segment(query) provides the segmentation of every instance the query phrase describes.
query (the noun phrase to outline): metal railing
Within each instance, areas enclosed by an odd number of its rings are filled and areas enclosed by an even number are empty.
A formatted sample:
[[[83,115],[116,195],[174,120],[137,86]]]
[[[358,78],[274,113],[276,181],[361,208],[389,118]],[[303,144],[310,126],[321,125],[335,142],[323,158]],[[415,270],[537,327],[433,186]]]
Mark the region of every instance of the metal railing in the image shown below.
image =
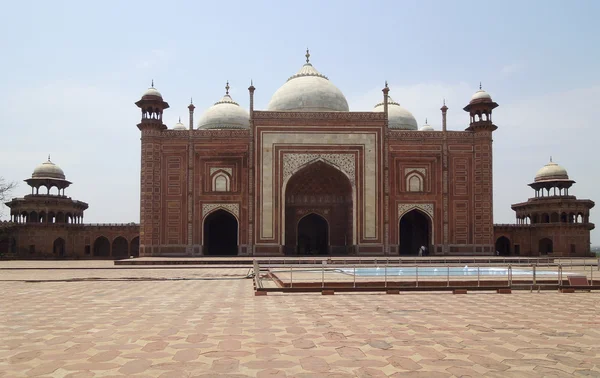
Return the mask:
[[[461,267],[463,263],[456,259],[449,263],[433,263],[423,264],[419,261],[413,262],[403,259],[364,261],[353,259],[352,264],[342,260],[314,259],[311,264],[303,260],[279,260],[273,261],[267,260],[253,260],[255,286],[255,290],[289,292],[312,291],[380,291],[392,289],[403,291],[443,291],[460,289],[477,290],[522,289],[536,290],[569,288],[568,276],[585,276],[587,284],[586,289],[600,289],[600,281],[594,281],[594,271],[600,270],[600,259],[586,259],[565,261],[557,263],[553,261],[541,261],[503,264],[498,260],[494,261],[494,268],[487,262]],[[366,275],[362,269],[375,270]]]

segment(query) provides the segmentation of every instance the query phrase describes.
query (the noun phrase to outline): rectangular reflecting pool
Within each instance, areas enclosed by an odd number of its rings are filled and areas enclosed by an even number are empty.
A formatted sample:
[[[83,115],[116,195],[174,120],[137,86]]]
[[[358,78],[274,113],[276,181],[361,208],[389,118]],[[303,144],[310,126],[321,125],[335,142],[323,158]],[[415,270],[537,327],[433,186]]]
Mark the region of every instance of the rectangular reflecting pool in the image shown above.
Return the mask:
[[[339,269],[346,274],[360,276],[416,276],[418,271],[418,276],[451,276],[455,277],[462,276],[478,276],[478,267],[449,267],[451,268],[442,267],[387,267],[387,269],[383,267],[373,268]],[[508,268],[496,267],[479,267],[479,276],[508,276]],[[518,269],[512,268],[512,275],[524,275],[533,276],[533,270]],[[536,276],[557,276],[558,271],[542,270],[536,270]]]

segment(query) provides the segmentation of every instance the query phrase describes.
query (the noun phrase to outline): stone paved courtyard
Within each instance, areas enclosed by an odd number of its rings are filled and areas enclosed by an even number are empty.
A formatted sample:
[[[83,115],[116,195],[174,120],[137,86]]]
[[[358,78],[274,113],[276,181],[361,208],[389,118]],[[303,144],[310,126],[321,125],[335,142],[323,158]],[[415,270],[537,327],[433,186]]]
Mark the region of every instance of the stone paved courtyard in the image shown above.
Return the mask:
[[[249,269],[143,269],[111,268],[112,262],[28,262],[20,265],[13,262],[0,262],[0,377],[289,377],[474,377],[478,376],[507,377],[600,376],[600,293],[514,292],[510,295],[481,293],[462,295],[444,293],[376,294],[337,294],[331,297],[312,294],[285,294],[254,297],[251,279],[237,279],[246,275]],[[59,267],[85,267],[97,269],[53,269]],[[45,269],[7,269],[16,267],[41,268]]]

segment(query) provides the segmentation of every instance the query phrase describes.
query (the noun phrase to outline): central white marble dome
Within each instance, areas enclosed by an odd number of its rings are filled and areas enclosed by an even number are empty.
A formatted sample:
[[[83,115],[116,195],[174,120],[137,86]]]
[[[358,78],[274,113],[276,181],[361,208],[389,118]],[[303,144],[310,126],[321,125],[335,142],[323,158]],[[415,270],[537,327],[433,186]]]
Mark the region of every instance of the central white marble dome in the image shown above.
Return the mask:
[[[272,97],[267,108],[270,111],[289,111],[312,112],[345,112],[349,111],[347,100],[343,94],[328,78],[317,71],[309,61],[310,54],[307,49],[306,60],[306,64],[294,75],[289,78],[285,84],[278,89]]]

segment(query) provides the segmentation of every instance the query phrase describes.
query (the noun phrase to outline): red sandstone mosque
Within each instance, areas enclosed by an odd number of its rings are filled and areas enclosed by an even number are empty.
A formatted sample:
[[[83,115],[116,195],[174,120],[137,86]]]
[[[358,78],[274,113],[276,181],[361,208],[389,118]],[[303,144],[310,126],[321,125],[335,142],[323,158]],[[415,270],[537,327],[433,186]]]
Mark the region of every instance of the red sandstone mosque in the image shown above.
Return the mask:
[[[441,106],[442,122],[438,129],[426,124],[420,128],[412,114],[389,96],[386,82],[381,102],[369,112],[351,112],[343,93],[311,64],[307,50],[306,63],[275,92],[265,110],[254,109],[254,85],[249,86],[250,110],[242,109],[229,94],[229,82],[224,96],[194,122],[195,106],[189,105],[189,124],[178,123],[171,128],[163,123],[163,112],[170,107],[159,91],[152,85],[135,104],[141,109],[141,183],[140,224],[114,225],[92,225],[83,223],[83,214],[89,204],[66,197],[65,190],[70,184],[59,167],[49,160],[36,168],[27,183],[33,188],[31,194],[9,201],[11,221],[0,224],[0,253],[17,258],[117,258],[131,256],[197,256],[222,255],[255,256],[370,255],[385,256],[416,255],[421,246],[427,246],[431,255],[522,255],[587,256],[590,252],[590,232],[594,227],[588,215],[595,202],[568,194],[573,183],[564,168],[551,161],[538,171],[531,186],[536,195],[525,202],[513,205],[518,223],[510,225],[493,225],[492,134],[498,127],[492,123],[492,111],[499,105],[480,87],[464,108],[469,117],[464,130],[447,130],[446,123],[447,106]]]

